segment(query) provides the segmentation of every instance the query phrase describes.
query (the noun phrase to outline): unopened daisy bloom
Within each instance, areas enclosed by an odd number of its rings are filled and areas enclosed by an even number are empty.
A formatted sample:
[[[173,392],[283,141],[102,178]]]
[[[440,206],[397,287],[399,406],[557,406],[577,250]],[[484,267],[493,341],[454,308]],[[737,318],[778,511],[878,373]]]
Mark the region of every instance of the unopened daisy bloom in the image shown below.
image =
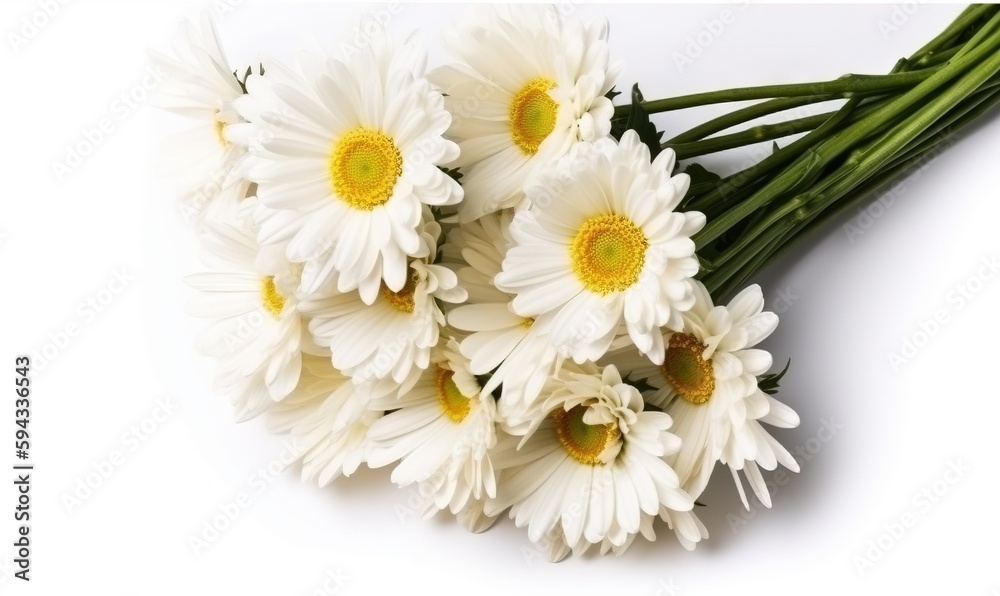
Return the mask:
[[[640,391],[624,382],[613,364],[599,372],[591,365],[586,372],[571,372],[566,368],[545,388],[549,396],[540,407],[536,418],[524,437],[510,436],[500,440],[494,460],[501,471],[497,499],[487,502],[486,513],[495,514],[511,506],[510,514],[518,527],[528,526],[529,537],[534,543],[555,536],[575,551],[583,552],[591,544],[604,544],[618,552],[627,547],[635,534],[651,529],[651,520],[663,507],[675,511],[691,511],[694,501],[679,485],[678,478],[664,458],[680,449],[680,439],[668,431],[672,421],[666,413],[644,411]]]
[[[492,281],[499,271],[510,240],[508,229],[512,215],[507,211],[489,215],[453,230],[443,250],[456,252],[462,264],[457,271],[459,284],[468,291],[468,303],[452,308],[447,316],[451,326],[471,333],[461,341],[461,352],[470,362],[470,370],[477,375],[491,374],[483,389],[486,394],[501,387],[501,407],[510,410],[510,415],[515,417],[536,399],[544,384],[557,369],[558,355],[547,335],[548,321],[517,315],[512,308],[513,295],[497,290]]]
[[[431,351],[438,343],[440,328],[447,321],[437,300],[454,303],[465,301],[466,293],[459,285],[455,273],[446,266],[432,264],[436,256],[435,246],[439,228],[436,222],[426,224],[424,243],[432,248],[426,259],[410,260],[405,286],[394,292],[384,282],[369,305],[358,292],[341,293],[329,286],[300,303],[302,310],[312,317],[309,328],[317,345],[330,348],[334,366],[360,383],[372,380],[390,378],[400,384],[409,377],[413,368],[426,369],[430,363]]]
[[[458,343],[451,338],[446,345],[438,349],[431,365],[408,391],[382,398],[372,404],[378,410],[393,410],[373,424],[369,432],[370,446],[367,457],[370,467],[382,467],[398,461],[390,479],[399,486],[417,484],[421,494],[427,497],[424,515],[428,517],[445,508],[456,514],[468,508],[481,510],[483,500],[496,496],[496,479],[489,452],[496,444],[495,424],[496,404],[493,397],[483,393],[465,358],[458,352]]]
[[[458,141],[462,153],[455,163],[461,166],[467,198],[459,213],[464,223],[490,212],[516,205],[522,198],[522,187],[534,171],[566,154],[576,143],[592,141],[609,135],[614,108],[606,95],[611,89],[621,65],[609,63],[606,21],[585,25],[577,20],[563,19],[553,6],[527,5],[494,5],[481,8],[475,17],[458,23],[445,37],[446,47],[465,64],[441,67],[430,75],[446,94],[446,105],[455,118],[447,134]]]
[[[408,259],[426,257],[428,249],[419,239],[423,205],[454,205],[462,199],[462,188],[436,165],[456,158],[458,146],[442,137],[451,120],[440,95],[423,76],[424,50],[411,41],[394,48],[383,34],[345,61],[319,56],[300,62],[296,71],[270,66],[265,77],[251,78],[248,84],[249,95],[240,108],[257,119],[250,125],[260,130],[243,135],[253,140],[246,175],[259,185],[258,195],[262,204],[273,210],[259,216],[261,242],[266,245],[287,243],[287,256],[292,261],[305,262],[302,291],[308,295],[336,277],[338,291],[345,292],[363,286],[365,299],[373,299],[382,282],[391,292],[402,292],[410,279]]]
[[[229,395],[241,420],[257,415],[271,404],[284,398],[294,389],[299,379],[302,350],[311,343],[294,293],[299,281],[300,266],[287,261],[280,250],[261,250],[256,240],[256,232],[249,217],[244,216],[231,223],[208,223],[203,234],[203,259],[210,271],[187,276],[188,284],[200,291],[191,304],[192,314],[214,319],[198,340],[198,349],[218,360],[216,388]],[[254,199],[246,199],[250,209]]]
[[[246,150],[228,138],[227,128],[241,120],[232,103],[244,93],[236,78],[225,56],[212,20],[206,11],[199,29],[186,20],[182,25],[181,33],[176,38],[173,57],[153,52],[154,59],[166,78],[158,91],[157,101],[163,108],[187,118],[194,125],[189,129],[168,138],[164,152],[168,157],[170,179],[177,182],[185,193],[193,193],[206,188],[224,188],[232,182],[231,169]]]
[[[530,208],[517,213],[509,229],[513,242],[494,281],[499,289],[515,294],[513,310],[524,318],[553,314],[549,335],[554,346],[577,362],[594,361],[604,355],[623,323],[634,345],[656,362],[662,361],[663,347],[658,327],[680,328],[682,311],[689,309],[693,301],[689,281],[699,268],[690,236],[702,228],[706,218],[699,212],[673,212],[689,187],[688,175],[670,176],[675,155],[666,149],[650,164],[650,152],[633,131],[627,131],[619,145],[608,139],[581,146],[552,169],[538,175],[526,191],[533,200]]]
[[[703,492],[717,460],[730,467],[745,506],[747,502],[738,471],[744,472],[754,492],[763,504],[770,507],[770,497],[759,469],[774,470],[779,462],[796,473],[799,468],[791,454],[766,431],[761,422],[788,429],[797,426],[800,418],[790,408],[759,389],[757,377],[766,373],[773,363],[769,352],[753,348],[773,332],[779,322],[775,313],[763,311],[764,301],[760,287],[754,284],[742,291],[725,306],[715,306],[704,284],[694,282],[694,306],[683,315],[685,325],[677,331],[664,330],[665,355],[661,365],[654,365],[627,350],[610,354],[607,360],[618,363],[630,380],[642,380],[656,390],[646,397],[649,403],[665,409],[675,420],[674,430],[682,439],[681,450],[669,460],[680,477],[684,488],[696,498]]]
[[[333,368],[328,358],[307,354],[303,359],[303,373],[299,384],[290,395],[267,412],[268,427],[275,432],[288,432],[291,436],[296,458],[302,462],[302,480],[325,486],[340,476],[349,476],[364,462],[368,443],[368,432],[372,424],[382,416],[382,412],[371,408],[369,404],[396,388],[387,384],[374,383],[357,385]]]

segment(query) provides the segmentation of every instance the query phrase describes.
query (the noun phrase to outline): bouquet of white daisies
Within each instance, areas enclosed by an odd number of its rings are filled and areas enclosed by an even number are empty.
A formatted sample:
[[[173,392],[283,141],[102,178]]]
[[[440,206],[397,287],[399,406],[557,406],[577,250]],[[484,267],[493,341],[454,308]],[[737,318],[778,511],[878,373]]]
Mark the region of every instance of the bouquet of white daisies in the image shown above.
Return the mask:
[[[798,469],[796,460],[767,430],[797,426],[797,413],[774,397],[782,373],[772,373],[772,354],[758,347],[779,324],[756,285],[740,286],[788,244],[914,164],[995,103],[1000,91],[1000,8],[971,6],[945,31],[886,75],[850,75],[828,82],[733,89],[647,102],[635,86],[630,101],[614,106],[619,65],[610,59],[607,25],[566,19],[553,7],[522,5],[471,10],[440,40],[458,62],[429,69],[419,41],[383,32],[348,55],[333,57],[319,48],[304,51],[295,65],[267,63],[246,69],[229,64],[210,20],[186,26],[171,56],[156,56],[170,79],[161,102],[196,124],[172,140],[168,151],[186,161],[174,179],[183,189],[179,208],[201,244],[207,269],[187,279],[199,291],[192,310],[212,321],[197,346],[217,360],[216,390],[229,396],[240,420],[264,414],[274,428],[295,438],[304,479],[324,485],[359,468],[391,466],[393,483],[418,487],[427,516],[446,510],[474,532],[485,530],[504,512],[555,560],[593,548],[621,554],[639,534],[652,541],[659,517],[688,550],[708,535],[695,506],[718,463],[728,467],[745,506],[744,481],[764,505],[771,505],[761,470]],[[746,169],[724,179],[691,162],[681,172],[676,160],[807,132]],[[765,100],[723,115],[662,142],[649,114],[748,98]],[[845,99],[833,112],[718,134],[758,118],[794,107]]]

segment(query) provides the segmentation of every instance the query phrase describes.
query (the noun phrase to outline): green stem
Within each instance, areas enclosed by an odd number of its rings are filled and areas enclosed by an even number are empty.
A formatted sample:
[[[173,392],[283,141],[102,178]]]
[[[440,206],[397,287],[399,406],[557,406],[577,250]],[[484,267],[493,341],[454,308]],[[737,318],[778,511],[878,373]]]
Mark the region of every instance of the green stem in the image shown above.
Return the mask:
[[[807,229],[814,226],[813,220],[825,212],[824,221],[843,206],[852,204],[883,184],[888,179],[909,168],[949,139],[951,134],[941,135],[942,130],[949,130],[952,134],[1000,101],[1000,92],[995,84],[988,84],[1000,69],[1000,52],[996,52],[955,84],[928,103],[925,108],[896,125],[892,130],[860,153],[859,157],[805,192],[786,202],[757,226],[753,232],[745,235],[740,244],[728,248],[724,256],[731,257],[720,268],[705,275],[705,282],[715,291],[728,291],[770,260],[773,255]],[[841,200],[849,193],[854,193],[850,200]]]
[[[700,210],[712,219],[717,215],[716,211],[735,199],[742,200],[745,196],[734,197],[733,190],[738,187],[741,191],[749,186],[747,183],[757,180],[789,162],[793,161],[810,148],[833,134],[846,117],[861,117],[876,108],[887,103],[892,97],[868,99],[868,103],[861,107],[860,113],[854,113],[862,99],[854,97],[841,107],[842,115],[836,120],[830,121],[784,148],[779,149],[760,162],[726,178],[712,190],[682,206],[688,210]],[[907,67],[907,62],[904,58],[895,64],[890,74],[902,71]]]
[[[725,282],[739,275],[750,268],[750,264],[759,259],[760,255],[769,247],[776,250],[788,232],[794,228],[795,222],[790,220],[786,220],[770,230],[767,234],[756,237],[754,250],[733,251],[733,258],[715,270],[704,275],[700,280],[705,284],[711,295],[721,297],[717,292]]]
[[[737,88],[642,102],[643,109],[648,113],[657,113],[719,103],[783,97],[795,97],[815,95],[826,95],[849,97],[855,94],[871,94],[884,93],[914,86],[929,77],[937,69],[924,69],[916,71],[887,75],[871,75],[849,74],[834,80],[815,83],[771,85],[767,86]],[[615,117],[626,115],[631,107],[626,105],[615,107]]]
[[[911,174],[915,168],[923,167],[928,155],[940,151],[943,144],[951,141],[957,133],[974,121],[982,114],[1000,103],[1000,90],[994,88],[988,93],[977,93],[972,104],[964,106],[961,116],[949,119],[950,132],[925,141],[886,165],[884,169],[851,192],[849,196],[834,203],[824,211],[819,211],[797,228],[787,232],[777,241],[772,238],[762,238],[752,250],[756,255],[742,268],[729,268],[705,275],[703,281],[713,294],[720,297],[728,295],[736,290],[751,276],[833,218],[866,199],[896,179]]]
[[[808,95],[788,97],[780,97],[725,114],[693,128],[668,140],[667,143],[672,145],[697,141],[728,128],[774,113],[814,103],[838,99],[852,93],[833,95]],[[894,68],[893,73],[935,67],[949,60],[965,46],[964,42],[952,47],[948,47],[962,36],[971,25],[997,9],[992,5],[973,5],[968,7],[937,37]]]
[[[806,96],[774,99],[749,106],[708,121],[668,140],[665,144],[672,145],[694,142],[731,127],[771,114],[834,98],[820,95],[808,95]]]
[[[938,66],[952,59],[964,46],[956,46],[942,51],[926,55],[913,64],[919,68],[925,68],[934,66]]]
[[[773,124],[758,125],[739,132],[694,142],[674,144],[668,142],[661,146],[675,150],[677,160],[681,160],[752,144],[762,142],[813,130],[833,116],[837,112],[830,112],[802,118]]]
[[[756,164],[721,181],[713,191],[684,206],[685,209],[702,211],[708,215],[732,202],[732,192],[736,189],[743,188],[747,183],[761,178],[796,159],[810,148],[833,134],[839,125],[851,116],[862,100],[855,97],[841,108],[836,119],[827,120],[824,124],[807,135],[780,149]],[[876,103],[869,108],[869,112],[880,104]]]
[[[962,119],[967,112],[976,110],[981,103],[990,101],[993,96],[997,93],[1000,86],[1000,77],[995,76],[977,88],[972,95],[958,104],[944,116],[917,137],[909,144],[907,149],[896,156],[889,163],[889,167],[900,161],[908,159],[908,152],[916,150],[927,142],[937,141],[938,135]],[[860,149],[863,154],[868,148]],[[872,142],[873,145],[877,140]]]
[[[793,165],[780,174],[765,187],[745,201],[731,208],[710,223],[695,236],[696,247],[700,249],[751,214],[784,194],[801,180],[823,169],[833,160],[869,136],[873,128],[881,127],[904,113],[938,89],[971,68],[992,52],[1000,57],[1000,52],[995,52],[1000,42],[1000,37],[995,32],[981,44],[937,70],[916,86],[890,102],[870,116],[849,126],[845,130],[807,152]],[[848,161],[856,161],[859,156],[853,156]],[[1000,20],[996,14],[991,21]]]
[[[726,204],[746,197],[734,195],[734,188],[740,188],[740,195],[758,179],[788,162],[821,140],[821,131],[818,129],[778,151],[757,164],[729,176],[721,182],[710,186],[710,190],[693,186],[689,195],[694,198],[682,207],[701,211],[713,218],[714,211],[724,208]],[[898,61],[890,74],[927,66],[935,66],[948,61],[963,48],[974,35],[967,30],[971,24],[992,13],[997,7],[990,5],[975,5],[968,8],[944,31],[909,58]],[[670,140],[669,143],[688,142],[760,116],[816,101],[824,101],[821,96],[807,96],[799,98],[779,98],[744,108],[712,120]],[[861,109],[886,103],[892,98],[882,98],[871,102]],[[967,39],[953,47],[944,47],[963,37]]]
[[[790,213],[780,208],[776,211],[768,214],[764,209],[757,211],[757,216],[749,223],[748,228],[734,244],[727,247],[716,259],[714,263],[717,266],[723,265],[736,254],[744,250],[753,242],[755,237],[764,233],[769,228],[788,215]],[[877,109],[878,105],[864,107],[852,112],[851,102],[861,101],[854,98],[845,106],[840,118],[836,121],[831,120],[828,124],[831,131],[836,130],[843,121],[849,124],[862,120]],[[795,183],[784,190],[785,194],[796,193],[797,189],[808,188],[816,189],[812,186],[823,174],[823,169],[815,168],[802,175]],[[859,142],[883,133],[903,119],[901,117],[883,122],[871,128],[866,136],[860,137]]]
[[[809,148],[830,135],[840,121],[834,121],[825,124],[808,135],[780,149],[761,161],[716,183],[693,186],[689,193],[695,198],[681,207],[685,210],[695,210],[703,212],[711,219],[720,214],[727,204],[740,201],[750,195],[735,194],[737,189],[745,192],[753,183],[772,171],[793,160]],[[846,119],[846,123],[853,123],[888,102],[887,98],[863,105]],[[1000,76],[995,76],[981,87],[980,92],[1000,85]]]
[[[993,17],[989,19],[985,25],[977,30],[968,42],[963,45],[956,55],[956,58],[963,55],[975,47],[985,39],[992,35],[997,29],[1000,22],[996,17],[998,13],[994,13]]]
[[[797,240],[833,217],[855,205],[873,193],[884,187],[900,174],[908,175],[917,167],[921,168],[932,159],[928,155],[938,153],[955,142],[959,133],[984,113],[1000,104],[1000,90],[994,88],[991,92],[972,96],[975,101],[963,107],[961,115],[949,119],[949,123],[938,130],[938,134],[928,138],[889,163],[884,170],[870,179],[860,188],[851,193],[849,198],[837,202],[823,212],[821,218],[814,218],[805,226],[798,230],[792,241]]]
[[[830,99],[849,97],[859,94],[889,92],[910,86],[922,80],[927,75],[923,71],[940,63],[943,59],[935,56],[945,51],[950,52],[945,58],[960,50],[950,47],[964,35],[969,28],[982,19],[991,17],[999,7],[993,5],[972,5],[964,10],[947,28],[906,60],[907,64],[894,79],[888,75],[864,75],[850,74],[835,80],[815,83],[738,88],[641,102],[647,113],[656,113],[724,102],[778,98],[802,98],[810,96],[826,96]],[[629,114],[631,105],[616,105],[614,114],[616,118]],[[698,138],[683,138],[672,142],[690,142]],[[705,134],[700,138],[729,127],[727,126]],[[969,46],[963,42],[960,46]]]
[[[1000,70],[1000,51],[996,51],[984,62],[939,96],[934,98],[925,108],[899,124],[889,133],[863,151],[833,182],[829,191],[825,193],[820,192],[807,199],[805,206],[805,217],[814,216],[859,184],[878,172],[879,166],[888,163],[908,145],[917,139],[956,106],[971,96],[987,81]],[[1000,40],[1000,28],[990,38]]]
[[[991,18],[992,12],[996,10],[996,6],[987,4],[975,4],[967,7],[948,27],[932,40],[916,51],[908,60],[912,63],[917,63],[946,48],[962,35],[965,30],[982,18]]]

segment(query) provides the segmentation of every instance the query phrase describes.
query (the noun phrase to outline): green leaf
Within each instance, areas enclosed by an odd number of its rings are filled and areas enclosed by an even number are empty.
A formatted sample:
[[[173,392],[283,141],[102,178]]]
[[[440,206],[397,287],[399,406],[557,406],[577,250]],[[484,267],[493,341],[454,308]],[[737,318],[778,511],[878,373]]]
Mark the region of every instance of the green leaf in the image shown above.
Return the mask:
[[[777,393],[779,389],[779,383],[790,367],[790,358],[786,363],[785,367],[778,373],[762,375],[758,380],[758,387],[765,393],[769,395],[773,395]]]
[[[460,167],[458,167],[451,169],[439,166],[439,169],[444,173],[450,177],[461,185],[460,179],[462,178],[464,174],[460,172]]]
[[[679,208],[683,210],[688,210],[688,206],[703,196],[716,191],[722,182],[722,178],[717,174],[708,170],[698,163],[690,163],[683,169],[683,173],[689,175],[691,182],[688,190],[681,202]]]
[[[658,389],[650,384],[645,379],[632,379],[630,374],[623,379],[623,382],[637,389],[641,394],[646,395],[657,391]],[[651,407],[651,404],[646,404],[647,407]]]
[[[649,148],[652,160],[661,152],[660,142],[663,132],[657,130],[655,126],[650,120],[649,115],[642,106],[643,96],[637,83],[632,90],[632,102],[627,116],[612,119],[612,136],[619,141],[627,130],[635,130],[640,140]]]
[[[660,144],[663,133],[657,130],[655,126],[650,120],[649,115],[642,106],[643,96],[639,88],[638,84],[634,84],[632,92],[632,107],[628,118],[627,127],[637,132],[640,139],[650,150],[652,160],[660,153],[661,149]]]
[[[253,73],[252,66],[248,66],[241,80],[238,71],[234,70],[233,75],[245,95],[248,93],[246,85],[249,78]],[[264,76],[264,68],[262,63],[259,63],[259,75]]]
[[[714,188],[715,185],[722,180],[721,176],[710,171],[703,166],[697,163],[690,163],[684,168],[683,173],[687,174],[691,179],[691,186],[706,185],[710,185]]]
[[[244,94],[248,93],[244,81],[241,81],[237,71],[234,70],[232,73],[235,79],[241,88]]]

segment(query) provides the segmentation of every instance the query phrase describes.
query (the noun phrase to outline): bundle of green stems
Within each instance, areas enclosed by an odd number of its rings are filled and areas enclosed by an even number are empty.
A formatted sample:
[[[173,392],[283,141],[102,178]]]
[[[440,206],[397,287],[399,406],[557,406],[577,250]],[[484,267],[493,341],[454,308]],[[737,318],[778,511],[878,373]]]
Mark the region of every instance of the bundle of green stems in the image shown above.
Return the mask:
[[[673,149],[681,161],[711,153],[805,133],[752,166],[721,179],[700,168],[692,178],[692,187],[679,209],[706,213],[708,224],[694,237],[701,266],[699,277],[717,299],[732,293],[777,255],[846,208],[872,196],[873,192],[903,175],[953,143],[955,135],[987,113],[1000,98],[1000,5],[970,5],[940,34],[909,57],[898,61],[887,75],[850,74],[831,81],[731,89],[649,101],[634,91],[632,104],[616,107],[616,121],[623,122],[653,114],[725,102],[765,100],[710,120],[662,142],[659,147]],[[717,134],[769,115],[833,100],[844,100],[837,110],[772,124],[762,124],[727,134]]]

